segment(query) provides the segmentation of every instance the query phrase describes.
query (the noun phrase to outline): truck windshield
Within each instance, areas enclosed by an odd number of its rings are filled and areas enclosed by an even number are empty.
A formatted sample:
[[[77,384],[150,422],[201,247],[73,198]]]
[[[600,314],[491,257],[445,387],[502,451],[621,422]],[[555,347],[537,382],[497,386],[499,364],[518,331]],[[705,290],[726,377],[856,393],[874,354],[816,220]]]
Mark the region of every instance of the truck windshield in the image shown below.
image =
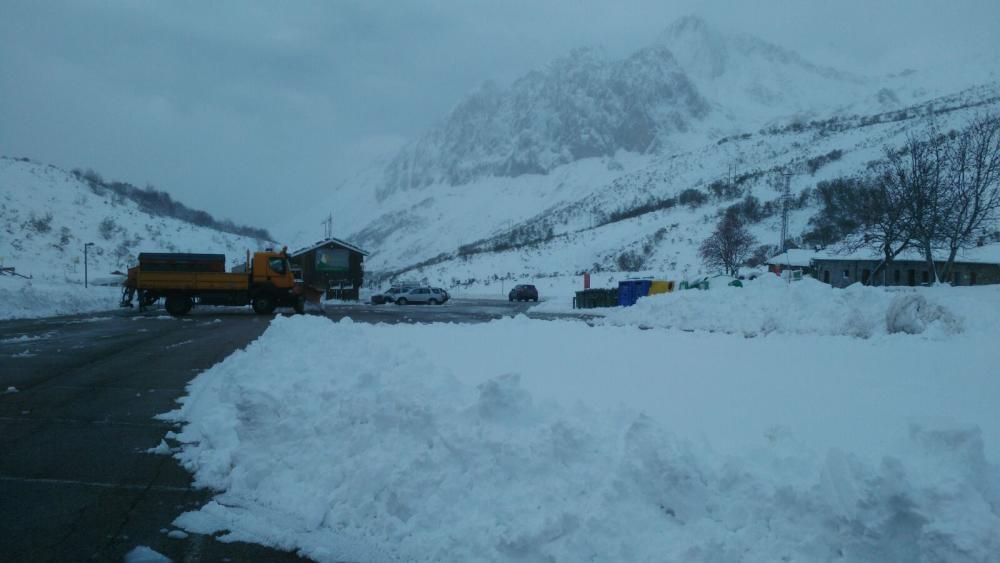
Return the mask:
[[[270,269],[280,274],[286,273],[286,261],[282,258],[272,258],[268,261]]]

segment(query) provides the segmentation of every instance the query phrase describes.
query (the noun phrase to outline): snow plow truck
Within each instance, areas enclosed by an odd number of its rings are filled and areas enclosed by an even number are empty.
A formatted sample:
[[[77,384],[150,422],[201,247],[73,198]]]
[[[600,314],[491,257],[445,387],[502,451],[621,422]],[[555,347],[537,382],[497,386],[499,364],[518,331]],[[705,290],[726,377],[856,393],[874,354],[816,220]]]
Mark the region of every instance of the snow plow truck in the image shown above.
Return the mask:
[[[272,314],[277,306],[291,307],[298,313],[303,313],[308,289],[295,280],[286,250],[280,252],[266,251],[247,254],[247,263],[232,272],[225,272],[225,256],[221,254],[143,253],[138,256],[138,265],[129,269],[124,284],[121,307],[133,307],[132,300],[137,297],[140,309],[153,304],[162,297],[166,311],[173,316],[184,316],[196,305],[251,306],[256,313],[264,315]]]

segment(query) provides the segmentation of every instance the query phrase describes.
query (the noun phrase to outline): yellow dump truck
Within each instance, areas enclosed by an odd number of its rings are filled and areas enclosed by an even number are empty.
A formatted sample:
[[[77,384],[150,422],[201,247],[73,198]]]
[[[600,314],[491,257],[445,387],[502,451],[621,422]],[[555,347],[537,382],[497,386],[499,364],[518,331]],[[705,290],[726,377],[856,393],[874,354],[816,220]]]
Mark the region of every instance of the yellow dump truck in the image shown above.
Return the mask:
[[[267,251],[248,254],[244,271],[226,272],[224,254],[141,253],[136,266],[129,269],[124,286],[121,306],[131,307],[133,299],[137,296],[140,308],[151,305],[163,297],[166,311],[172,316],[184,316],[196,305],[251,306],[257,314],[271,314],[279,306],[292,307],[298,313],[304,312],[305,288],[295,280],[286,250],[279,252]]]

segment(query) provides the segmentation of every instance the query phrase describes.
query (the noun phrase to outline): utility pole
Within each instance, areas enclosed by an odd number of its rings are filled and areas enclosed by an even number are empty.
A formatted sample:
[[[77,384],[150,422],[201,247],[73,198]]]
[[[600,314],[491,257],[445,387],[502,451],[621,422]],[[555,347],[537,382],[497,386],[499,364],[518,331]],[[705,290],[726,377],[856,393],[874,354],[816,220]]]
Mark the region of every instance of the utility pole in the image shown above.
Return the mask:
[[[87,242],[84,246],[85,268],[85,288],[89,287],[88,273],[88,248],[95,244],[92,242]]]
[[[324,239],[328,239],[332,237],[332,226],[333,218],[331,212],[326,219],[321,222],[325,227],[324,232]]]
[[[786,252],[786,243],[788,236],[788,222],[790,197],[790,180],[792,173],[785,170],[782,174],[785,180],[785,183],[783,193],[781,197],[782,203],[782,218],[780,248],[782,253]]]

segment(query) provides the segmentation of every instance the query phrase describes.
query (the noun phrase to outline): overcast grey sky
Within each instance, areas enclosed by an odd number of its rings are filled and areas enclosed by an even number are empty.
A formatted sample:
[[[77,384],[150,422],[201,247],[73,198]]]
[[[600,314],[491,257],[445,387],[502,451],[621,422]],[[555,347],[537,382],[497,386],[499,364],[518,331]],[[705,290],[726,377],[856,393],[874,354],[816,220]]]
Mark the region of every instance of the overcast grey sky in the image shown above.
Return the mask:
[[[83,2],[1,0],[0,5],[0,154],[27,157],[68,168],[93,168],[108,178],[155,186],[219,217],[270,228],[288,223],[287,217],[316,199],[325,200],[344,173],[379,150],[416,135],[441,118],[469,91],[488,78],[504,84],[577,46],[602,45],[612,54],[623,54],[649,42],[676,17],[693,13],[724,29],[745,31],[792,49],[817,62],[873,73],[956,59],[958,53],[997,47],[998,0],[839,0],[708,1],[476,0],[281,2],[165,2],[122,0]]]

